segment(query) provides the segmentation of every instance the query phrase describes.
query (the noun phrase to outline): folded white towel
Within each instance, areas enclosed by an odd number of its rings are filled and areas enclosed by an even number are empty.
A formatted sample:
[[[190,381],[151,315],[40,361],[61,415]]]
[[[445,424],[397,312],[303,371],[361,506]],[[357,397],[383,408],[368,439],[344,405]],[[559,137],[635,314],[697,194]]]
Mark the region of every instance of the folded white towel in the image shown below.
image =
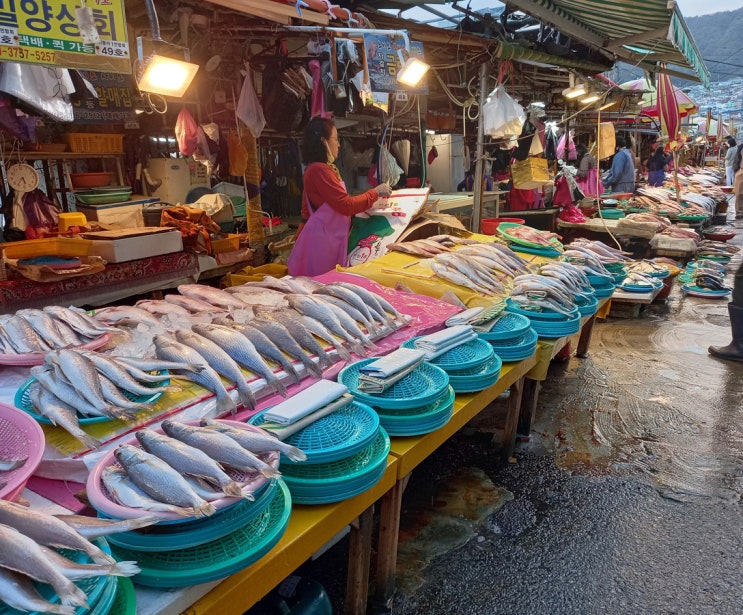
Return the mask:
[[[414,362],[403,369],[386,378],[378,377],[366,374],[359,375],[358,389],[363,392],[373,394],[380,394],[396,383],[405,378],[411,373],[415,371],[424,361],[424,355],[422,352],[419,359]]]
[[[399,349],[383,357],[371,362],[359,369],[360,373],[378,378],[387,378],[419,362],[425,358],[425,354],[422,350],[403,348]]]
[[[469,325],[460,325],[453,327],[444,329],[435,333],[418,338],[415,342],[415,347],[431,352],[436,352],[442,348],[449,346],[452,342],[471,339],[472,327]]]
[[[483,307],[474,307],[454,315],[445,321],[446,327],[453,327],[459,325],[467,324],[482,313],[484,309]]]
[[[423,350],[426,354],[426,360],[430,361],[461,345],[477,339],[479,335],[474,331],[470,331],[470,333],[465,336],[456,338],[447,344],[439,346],[437,350]]]
[[[325,380],[320,380],[304,390],[281,402],[266,412],[264,416],[266,420],[284,425],[292,424],[305,416],[326,405],[348,392],[347,386],[337,382]]]

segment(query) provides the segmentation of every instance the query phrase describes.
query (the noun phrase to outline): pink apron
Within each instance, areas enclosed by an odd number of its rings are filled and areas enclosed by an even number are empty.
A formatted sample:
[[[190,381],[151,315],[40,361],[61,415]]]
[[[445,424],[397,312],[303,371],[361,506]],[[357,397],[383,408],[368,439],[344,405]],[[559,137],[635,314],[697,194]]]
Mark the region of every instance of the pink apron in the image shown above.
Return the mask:
[[[324,203],[314,212],[312,205],[308,203],[309,218],[301,232],[291,252],[287,263],[290,276],[313,276],[322,274],[335,269],[336,265],[346,266],[348,256],[349,218],[333,209],[328,203]]]
[[[597,170],[591,167],[587,172],[587,176],[584,178],[576,178],[576,182],[585,196],[590,197],[596,197],[596,192]],[[605,191],[602,184],[599,180],[598,187],[600,195]]]

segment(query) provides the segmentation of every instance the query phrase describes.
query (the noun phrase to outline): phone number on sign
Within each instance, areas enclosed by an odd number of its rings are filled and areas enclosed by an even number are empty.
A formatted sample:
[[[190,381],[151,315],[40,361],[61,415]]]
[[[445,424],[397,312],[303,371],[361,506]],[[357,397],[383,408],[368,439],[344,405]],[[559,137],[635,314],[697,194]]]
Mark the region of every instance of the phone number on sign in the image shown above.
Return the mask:
[[[30,49],[19,47],[0,47],[0,59],[10,59],[32,61],[44,63],[53,63],[55,60],[55,52],[50,50]]]

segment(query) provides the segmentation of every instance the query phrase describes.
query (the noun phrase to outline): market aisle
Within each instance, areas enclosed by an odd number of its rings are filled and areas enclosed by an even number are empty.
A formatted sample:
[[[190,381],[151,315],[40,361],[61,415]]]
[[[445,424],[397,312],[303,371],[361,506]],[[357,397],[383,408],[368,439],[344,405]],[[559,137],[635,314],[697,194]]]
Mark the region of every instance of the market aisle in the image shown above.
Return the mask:
[[[596,326],[589,358],[553,365],[542,394],[532,439],[517,449],[517,463],[499,469],[486,431],[463,430],[416,471],[405,494],[398,590],[392,613],[398,615],[604,613],[739,613],[743,597],[742,534],[743,456],[743,366],[711,359],[706,350],[709,344],[727,344],[730,333],[725,302],[683,297],[676,287],[666,305],[651,306],[638,320],[613,319]],[[343,575],[342,543],[319,561],[307,567],[305,573],[322,581],[334,596],[343,595],[333,587]]]

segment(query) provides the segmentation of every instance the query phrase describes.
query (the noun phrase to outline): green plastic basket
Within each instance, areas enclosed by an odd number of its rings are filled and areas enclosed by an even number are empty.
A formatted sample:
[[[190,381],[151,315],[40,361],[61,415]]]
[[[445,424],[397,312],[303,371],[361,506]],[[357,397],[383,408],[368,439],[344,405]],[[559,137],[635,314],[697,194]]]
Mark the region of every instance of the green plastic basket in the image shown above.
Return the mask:
[[[222,538],[195,547],[173,551],[139,552],[116,547],[111,550],[119,560],[135,560],[143,571],[133,579],[140,585],[161,588],[179,588],[225,578],[247,567],[261,558],[276,545],[286,530],[291,512],[291,497],[285,482],[278,480],[279,486],[272,501],[263,513],[239,529]]]
[[[123,577],[118,577],[118,586],[114,601],[109,611],[109,615],[136,615],[136,592],[133,584],[129,578]]]

